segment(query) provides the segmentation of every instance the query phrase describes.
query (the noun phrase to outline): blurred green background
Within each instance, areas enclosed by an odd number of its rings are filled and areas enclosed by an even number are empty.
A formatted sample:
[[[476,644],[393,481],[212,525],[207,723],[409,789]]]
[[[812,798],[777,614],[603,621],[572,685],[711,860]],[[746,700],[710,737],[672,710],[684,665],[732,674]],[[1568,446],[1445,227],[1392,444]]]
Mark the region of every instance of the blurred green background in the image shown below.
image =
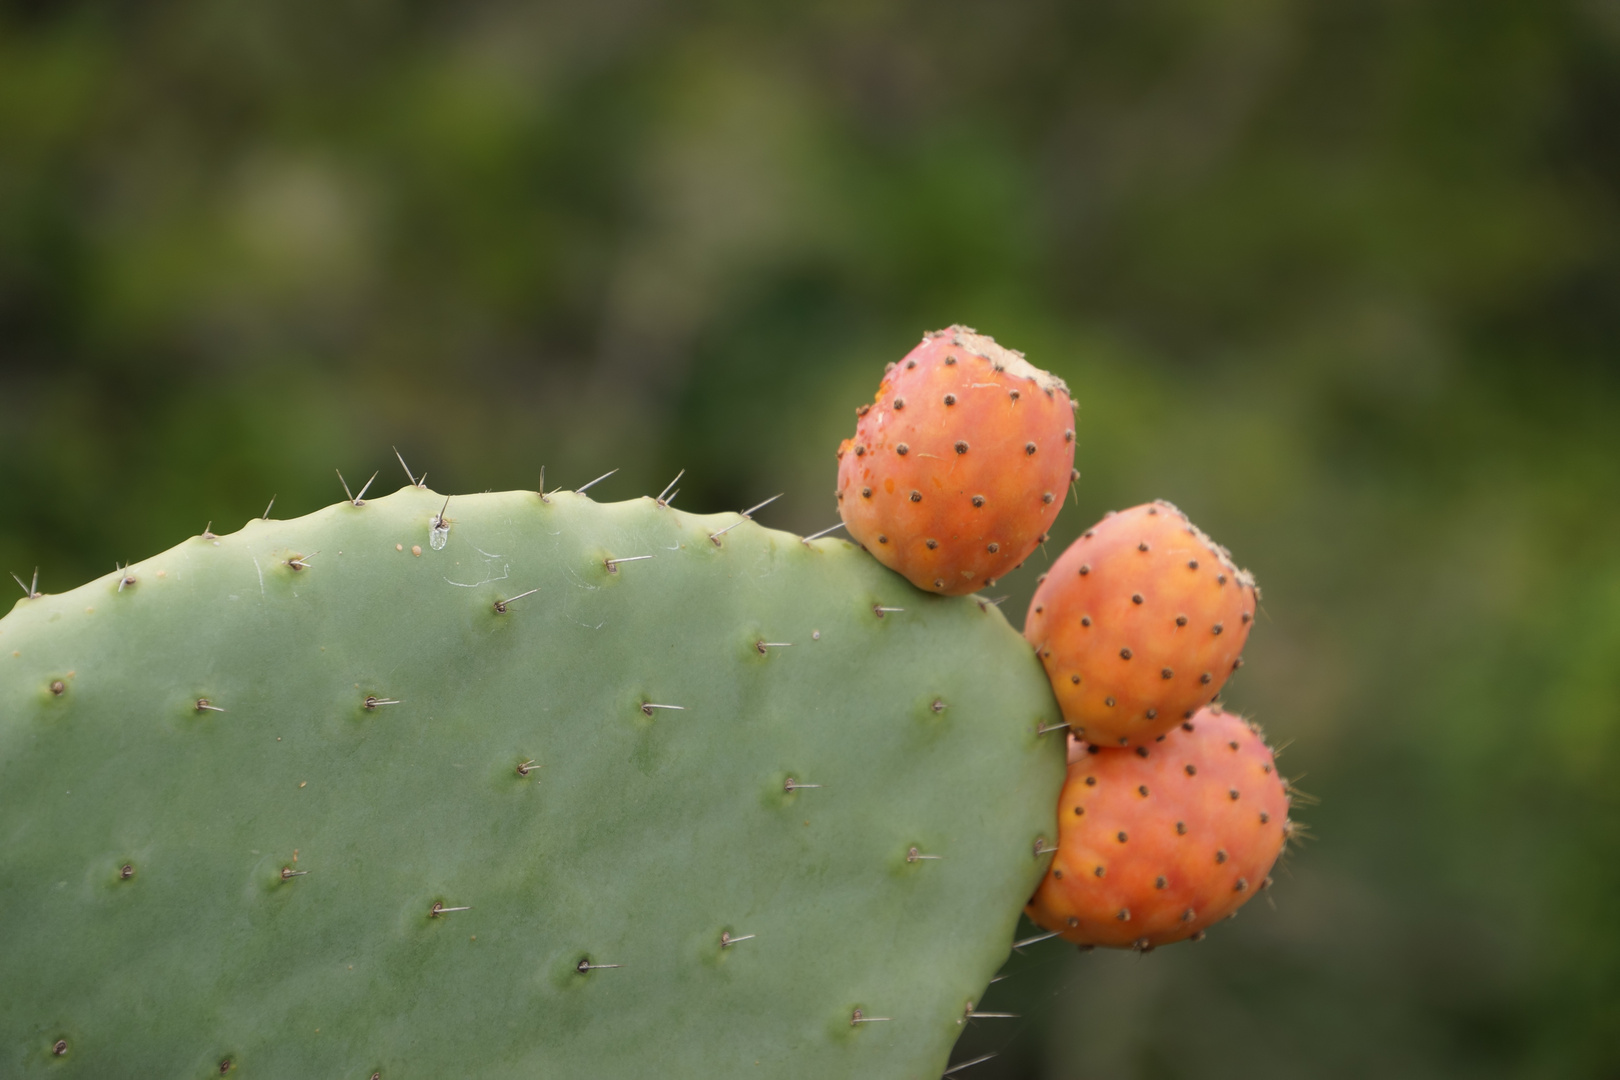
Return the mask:
[[[684,466],[680,507],[735,510],[785,489],[764,523],[807,532],[836,522],[833,451],[882,372],[928,329],[963,321],[1064,376],[1080,401],[1078,505],[1067,504],[1048,550],[1005,584],[1017,623],[1042,563],[1103,512],[1161,496],[1177,502],[1259,575],[1265,609],[1227,699],[1291,745],[1282,764],[1323,802],[1304,815],[1319,839],[1293,856],[1273,891],[1205,941],[1138,956],[1035,946],[985,1003],[1024,1014],[971,1029],[957,1060],[998,1049],[970,1078],[1620,1076],[1620,9],[1612,3],[1388,0],[807,4],[244,2],[0,5],[0,564],[59,592],[201,531],[314,510],[380,468],[377,492],[404,482],[390,445],[445,492],[581,483],[617,466],[597,498],[654,494]]]

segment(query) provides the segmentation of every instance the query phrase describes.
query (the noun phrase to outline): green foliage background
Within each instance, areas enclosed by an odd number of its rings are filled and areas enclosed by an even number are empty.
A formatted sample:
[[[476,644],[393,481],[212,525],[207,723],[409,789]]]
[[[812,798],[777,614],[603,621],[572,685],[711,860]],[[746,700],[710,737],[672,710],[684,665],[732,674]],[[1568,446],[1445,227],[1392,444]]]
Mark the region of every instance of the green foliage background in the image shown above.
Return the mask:
[[[1306,815],[1318,837],[1280,873],[1277,888],[1203,943],[1138,957],[1037,947],[986,1004],[1025,1014],[971,1030],[960,1055],[1002,1050],[973,1077],[1614,1076],[1620,1065],[1620,561],[1620,10],[1597,0],[1320,0],[707,4],[196,0],[175,4],[0,3],[0,562],[60,591],[202,530],[313,510],[381,468],[380,491],[403,482],[389,445],[446,492],[579,483],[617,466],[600,498],[656,492],[682,466],[680,506],[719,511],[787,492],[761,519],[806,532],[835,522],[833,450],[882,370],[930,327],[971,323],[1067,378],[1080,402],[1078,491],[1040,563],[1106,510],[1165,496],[1230,546],[1266,588],[1265,610],[1227,699],[1292,744],[1282,762],[1323,804]],[[1006,581],[1016,620],[1040,566]]]

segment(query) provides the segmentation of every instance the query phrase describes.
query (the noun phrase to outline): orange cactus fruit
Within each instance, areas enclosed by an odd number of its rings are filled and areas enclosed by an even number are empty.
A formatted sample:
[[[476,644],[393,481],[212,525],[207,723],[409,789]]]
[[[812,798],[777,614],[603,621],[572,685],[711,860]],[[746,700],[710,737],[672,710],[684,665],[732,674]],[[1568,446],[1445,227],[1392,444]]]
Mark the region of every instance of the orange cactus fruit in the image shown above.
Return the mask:
[[[1239,717],[1211,705],[1152,745],[1129,750],[1086,744],[1071,762],[1059,803],[1059,842],[1047,873],[1025,911],[1034,922],[1076,944],[1147,949],[1181,940],[1201,938],[1206,927],[1233,914],[1247,900],[1270,885],[1269,873],[1296,830],[1288,815],[1291,797],[1259,730]]]
[[[900,363],[890,365],[872,404],[859,407],[856,434],[840,444],[837,494],[841,516],[851,536],[884,564],[924,590],[950,595],[971,593],[1017,567],[1045,538],[1059,511],[1074,473],[1074,409],[1065,383],[967,327],[955,326],[928,334]]]
[[[1109,515],[1074,542],[1055,562],[1037,586],[1025,623],[1025,637],[1039,653],[1071,731],[1091,742],[1111,746],[1146,745],[1214,699],[1241,659],[1260,596],[1253,577],[1170,503],[1160,501]]]

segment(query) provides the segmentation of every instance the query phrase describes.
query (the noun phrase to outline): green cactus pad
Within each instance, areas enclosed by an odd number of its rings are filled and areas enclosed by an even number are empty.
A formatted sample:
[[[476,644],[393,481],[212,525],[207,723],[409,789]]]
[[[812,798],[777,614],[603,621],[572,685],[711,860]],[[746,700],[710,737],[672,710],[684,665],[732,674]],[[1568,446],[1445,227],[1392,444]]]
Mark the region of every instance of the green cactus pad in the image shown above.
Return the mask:
[[[1006,955],[1021,907],[1039,880],[1065,763],[1056,707],[1038,661],[994,606],[919,593],[845,540],[804,541],[731,515],[691,516],[646,500],[603,506],[577,494],[503,493],[451,498],[410,487],[392,496],[198,539],[63,595],[22,600],[0,625],[0,1074],[86,1077],[573,1078],[938,1077],[968,1011]]]

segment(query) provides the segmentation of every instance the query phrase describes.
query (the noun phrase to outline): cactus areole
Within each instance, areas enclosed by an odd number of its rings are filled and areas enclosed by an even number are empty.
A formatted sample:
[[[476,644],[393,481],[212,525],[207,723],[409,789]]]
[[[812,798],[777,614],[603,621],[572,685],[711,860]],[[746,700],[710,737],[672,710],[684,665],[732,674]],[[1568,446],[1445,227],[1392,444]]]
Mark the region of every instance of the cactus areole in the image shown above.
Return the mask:
[[[840,539],[805,542],[728,514],[697,517],[646,499],[605,506],[573,493],[441,496],[414,485],[389,496],[198,538],[65,594],[23,598],[0,625],[0,1076],[195,1077],[920,1077],[941,1075],[964,1017],[1005,957],[1022,907],[1050,862],[1065,749],[1043,669],[995,606],[919,592]]]

